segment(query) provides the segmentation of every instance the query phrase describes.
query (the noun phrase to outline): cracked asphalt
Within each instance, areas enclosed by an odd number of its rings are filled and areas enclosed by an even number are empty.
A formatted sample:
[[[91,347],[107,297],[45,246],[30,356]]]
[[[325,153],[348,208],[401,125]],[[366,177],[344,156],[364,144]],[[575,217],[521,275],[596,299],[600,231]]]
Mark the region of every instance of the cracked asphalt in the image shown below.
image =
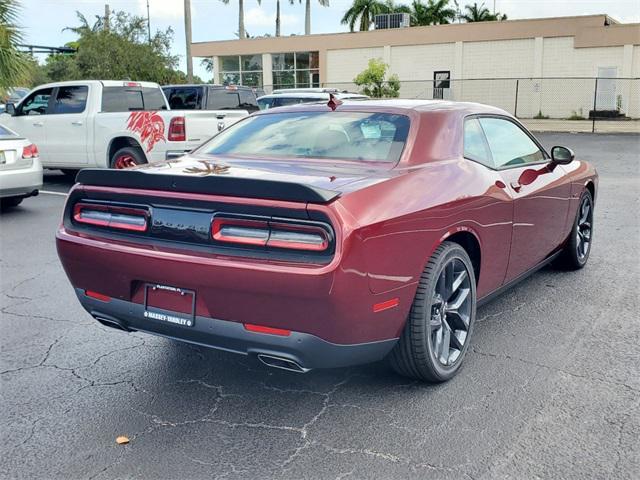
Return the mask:
[[[472,345],[460,375],[448,383],[433,387],[396,376],[383,364],[338,370],[318,371],[303,375],[268,369],[252,359],[136,333],[128,334],[100,326],[79,305],[57,259],[54,238],[65,196],[49,194],[26,200],[21,207],[3,214],[0,223],[0,404],[0,478],[54,479],[157,478],[281,479],[506,478],[599,478],[634,479],[640,478],[640,259],[640,137],[630,135],[540,134],[544,145],[563,144],[574,148],[579,157],[593,161],[602,176],[596,210],[594,245],[588,266],[583,271],[568,273],[546,268],[479,310]],[[65,192],[70,185],[54,172],[46,177],[45,190]],[[130,444],[116,445],[116,436],[128,435]]]

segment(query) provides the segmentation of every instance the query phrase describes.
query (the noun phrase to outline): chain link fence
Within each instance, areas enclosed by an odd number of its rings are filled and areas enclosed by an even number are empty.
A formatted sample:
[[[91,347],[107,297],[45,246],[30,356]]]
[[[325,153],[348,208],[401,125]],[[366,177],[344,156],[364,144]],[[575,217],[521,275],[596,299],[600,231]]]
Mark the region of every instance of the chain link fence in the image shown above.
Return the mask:
[[[439,99],[482,103],[498,107],[516,116],[534,131],[616,132],[640,132],[640,78],[492,78],[439,81],[428,80],[418,81],[401,81],[399,97],[407,99]],[[321,84],[326,88],[334,88],[340,91],[359,92],[360,88],[351,82]],[[265,90],[268,94],[273,89],[265,86]]]

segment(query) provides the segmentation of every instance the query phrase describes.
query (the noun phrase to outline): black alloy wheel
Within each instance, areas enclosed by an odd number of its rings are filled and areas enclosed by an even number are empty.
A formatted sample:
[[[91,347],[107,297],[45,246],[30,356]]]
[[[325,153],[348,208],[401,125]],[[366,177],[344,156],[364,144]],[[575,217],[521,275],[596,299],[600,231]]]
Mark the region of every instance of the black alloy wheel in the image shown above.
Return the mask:
[[[476,285],[475,274],[470,258],[463,247],[454,242],[443,242],[435,251],[422,273],[413,303],[401,337],[389,356],[390,364],[399,374],[431,382],[440,382],[448,380],[456,374],[468,349],[475,319],[476,307]]]

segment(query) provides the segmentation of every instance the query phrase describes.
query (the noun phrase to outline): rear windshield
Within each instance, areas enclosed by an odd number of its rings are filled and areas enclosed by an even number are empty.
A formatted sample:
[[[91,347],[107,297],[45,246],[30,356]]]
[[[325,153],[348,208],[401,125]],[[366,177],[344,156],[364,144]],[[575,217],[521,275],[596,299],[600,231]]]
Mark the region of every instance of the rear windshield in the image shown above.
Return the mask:
[[[8,137],[15,138],[16,136],[15,134],[7,129],[1,125],[0,126],[0,138],[3,137]]]
[[[161,110],[166,109],[166,105],[164,96],[159,88],[141,87],[107,87],[103,88],[102,103],[102,112],[122,112],[142,110]]]
[[[324,158],[369,161],[388,162],[397,162],[405,145],[411,120],[406,116],[386,113],[347,112],[285,112],[250,117],[224,130],[196,152],[205,154],[271,157],[282,158]]]
[[[230,90],[219,88],[210,88],[208,94],[207,109],[210,110],[243,109],[243,110],[254,111],[258,109],[258,106],[255,94],[250,90],[241,89],[235,90]]]
[[[198,87],[168,87],[163,89],[169,103],[171,109],[176,110],[193,110],[201,108],[202,92],[202,88]]]

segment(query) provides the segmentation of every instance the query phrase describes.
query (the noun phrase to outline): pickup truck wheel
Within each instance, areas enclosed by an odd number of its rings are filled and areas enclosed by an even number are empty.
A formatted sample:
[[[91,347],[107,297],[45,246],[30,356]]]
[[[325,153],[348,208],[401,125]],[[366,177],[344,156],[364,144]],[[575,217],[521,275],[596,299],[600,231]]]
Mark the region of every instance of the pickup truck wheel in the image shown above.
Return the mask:
[[[442,382],[450,379],[458,372],[468,348],[475,320],[476,306],[476,290],[474,270],[468,255],[460,245],[452,242],[443,242],[435,251],[422,273],[414,300],[401,337],[389,356],[392,368],[401,375],[431,382]]]
[[[5,197],[0,200],[0,207],[2,210],[10,208],[16,207],[22,202],[23,198],[24,197]]]
[[[127,147],[119,149],[115,152],[110,161],[110,168],[117,169],[122,169],[129,168],[146,163],[147,163],[142,152],[138,148],[132,147]]]

